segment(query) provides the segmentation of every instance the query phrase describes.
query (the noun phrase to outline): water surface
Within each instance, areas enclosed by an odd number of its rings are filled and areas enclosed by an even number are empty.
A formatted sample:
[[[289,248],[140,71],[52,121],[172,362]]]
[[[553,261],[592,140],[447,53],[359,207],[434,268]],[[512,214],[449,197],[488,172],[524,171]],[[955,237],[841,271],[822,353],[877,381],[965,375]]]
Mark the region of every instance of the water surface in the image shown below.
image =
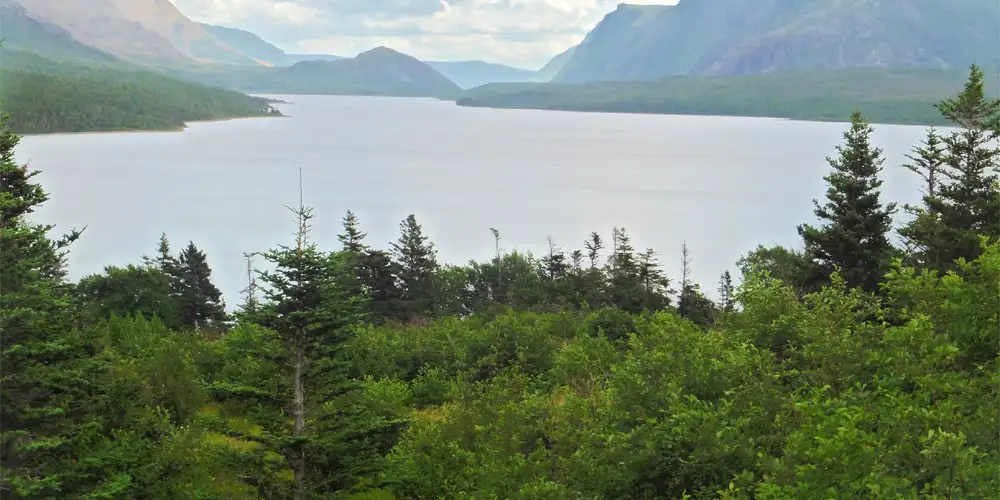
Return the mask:
[[[324,248],[336,248],[341,217],[348,208],[358,213],[370,244],[383,247],[397,237],[399,220],[414,212],[439,250],[442,261],[456,263],[493,254],[492,226],[502,232],[501,248],[545,252],[548,237],[567,250],[579,248],[592,230],[610,239],[612,226],[623,226],[633,235],[635,247],[657,249],[669,275],[679,276],[681,244],[686,241],[692,255],[694,276],[708,292],[715,290],[719,274],[758,244],[798,245],[796,225],[813,219],[811,199],[824,196],[827,162],[847,125],[750,118],[580,113],[455,107],[453,103],[419,99],[316,96],[279,96],[291,103],[279,106],[290,117],[193,124],[184,132],[31,136],[24,139],[16,156],[44,172],[39,177],[53,198],[37,214],[60,229],[88,226],[83,238],[71,248],[70,261],[72,277],[100,271],[106,264],[138,263],[141,255],[153,253],[160,232],[166,232],[176,248],[192,240],[208,254],[215,278],[231,306],[240,302],[237,291],[246,286],[244,252],[263,251],[279,243],[290,243],[296,225],[285,205],[298,205],[298,168],[303,170],[305,203],[316,208],[312,235]],[[896,201],[915,202],[918,179],[900,166],[904,154],[924,136],[922,127],[876,125],[875,142],[886,151],[886,196]]]

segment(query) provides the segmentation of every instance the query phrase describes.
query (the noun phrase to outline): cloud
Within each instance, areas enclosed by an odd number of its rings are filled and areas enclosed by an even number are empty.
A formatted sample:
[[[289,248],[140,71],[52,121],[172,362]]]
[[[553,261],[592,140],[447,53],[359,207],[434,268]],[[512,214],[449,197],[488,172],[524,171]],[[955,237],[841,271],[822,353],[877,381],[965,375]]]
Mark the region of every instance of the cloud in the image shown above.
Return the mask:
[[[290,52],[328,53],[350,56],[382,44],[426,60],[457,60],[480,59],[531,68],[540,67],[551,57],[580,41],[607,12],[613,11],[619,0],[170,0],[185,14],[198,21],[247,29]],[[631,0],[632,4],[653,4],[676,3],[676,0]]]

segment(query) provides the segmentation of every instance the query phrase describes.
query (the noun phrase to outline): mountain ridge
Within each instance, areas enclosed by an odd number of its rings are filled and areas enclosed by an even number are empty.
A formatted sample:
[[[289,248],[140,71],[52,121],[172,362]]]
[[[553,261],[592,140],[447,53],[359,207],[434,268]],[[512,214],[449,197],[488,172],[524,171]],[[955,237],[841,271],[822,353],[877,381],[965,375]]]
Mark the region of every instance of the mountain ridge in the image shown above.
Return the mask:
[[[553,80],[558,83],[582,83],[602,81],[649,80],[675,75],[734,76],[810,69],[887,68],[929,68],[960,69],[975,61],[982,63],[995,59],[997,4],[991,0],[964,0],[958,3],[936,0],[747,0],[681,0],[674,6],[641,6],[622,4],[603,18],[587,36]]]

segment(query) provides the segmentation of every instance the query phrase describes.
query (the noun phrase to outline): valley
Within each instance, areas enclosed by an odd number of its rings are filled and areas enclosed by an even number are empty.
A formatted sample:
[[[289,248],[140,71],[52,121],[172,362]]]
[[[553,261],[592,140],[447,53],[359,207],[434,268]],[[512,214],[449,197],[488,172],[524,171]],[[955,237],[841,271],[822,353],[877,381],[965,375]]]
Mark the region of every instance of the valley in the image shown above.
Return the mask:
[[[250,97],[234,108],[234,95],[205,86],[248,94],[366,95],[433,98],[456,102],[460,106],[619,113],[754,116],[844,122],[853,110],[863,108],[874,122],[901,124],[942,124],[933,104],[959,90],[969,64],[976,62],[987,69],[989,93],[997,90],[989,49],[989,1],[972,0],[959,9],[939,11],[932,0],[920,0],[892,16],[877,2],[854,0],[829,7],[815,0],[788,3],[782,0],[754,3],[738,0],[719,10],[712,1],[685,1],[673,6],[619,5],[577,44],[558,54],[537,71],[482,61],[423,61],[383,46],[352,56],[287,52],[247,30],[192,21],[167,0],[99,0],[87,9],[67,0],[3,0],[0,7],[4,29],[0,72],[11,74],[8,97],[23,100],[37,87],[18,82],[46,80],[48,86],[66,86],[66,78],[88,77],[85,87],[115,99],[115,82],[131,89],[117,96],[135,103],[165,89],[190,89],[203,103],[194,111],[176,93],[165,91],[166,108],[148,101],[142,107],[161,117],[138,119],[125,108],[136,105],[108,101],[104,118],[75,123],[47,118],[62,112],[77,117],[95,112],[85,92],[62,92],[58,109],[39,99],[18,109],[23,116],[13,123],[18,131],[155,130],[180,127],[186,121],[275,115]],[[855,29],[868,29],[872,38],[852,38],[851,30],[815,31],[818,22],[834,26],[858,25]],[[945,40],[952,26],[965,26],[960,39]],[[837,47],[838,60],[824,58],[830,47]],[[867,43],[880,47],[876,53],[863,53]],[[901,32],[917,40],[908,46]]]

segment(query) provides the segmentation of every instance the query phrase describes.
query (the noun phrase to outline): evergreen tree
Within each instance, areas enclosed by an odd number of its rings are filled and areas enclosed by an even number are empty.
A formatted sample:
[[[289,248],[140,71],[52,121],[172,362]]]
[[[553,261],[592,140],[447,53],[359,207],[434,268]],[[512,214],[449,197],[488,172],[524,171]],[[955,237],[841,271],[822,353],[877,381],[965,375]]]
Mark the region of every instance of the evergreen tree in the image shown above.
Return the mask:
[[[92,348],[81,336],[72,334],[69,286],[65,282],[64,248],[81,235],[75,230],[58,241],[51,241],[46,234],[54,227],[29,221],[28,216],[49,198],[42,188],[31,180],[38,173],[14,162],[14,150],[20,138],[8,130],[6,115],[0,115],[0,275],[0,373],[2,377],[0,402],[0,495],[12,498],[64,498],[78,495],[89,474],[76,459],[100,436],[100,428],[90,424],[94,419],[87,401],[96,384],[96,374],[90,372]]]
[[[734,293],[734,288],[730,272],[727,270],[722,275],[720,279],[719,294],[719,309],[725,313],[731,313],[735,310]]]
[[[927,136],[922,143],[913,149],[913,153],[905,156],[912,162],[902,165],[907,169],[919,175],[924,184],[922,191],[924,197],[934,197],[937,193],[941,180],[944,163],[944,155],[945,151],[941,138],[934,127],[930,127],[927,132]]]
[[[357,255],[362,254],[369,249],[363,242],[366,236],[366,233],[361,232],[359,222],[357,217],[352,211],[348,210],[342,221],[344,232],[338,236],[338,240],[342,243],[344,251]]]
[[[363,254],[361,262],[361,273],[363,285],[369,298],[368,307],[368,320],[375,324],[382,324],[393,319],[400,319],[400,310],[402,298],[402,292],[399,286],[397,277],[399,273],[398,264],[394,262],[388,253],[380,250],[368,250]]]
[[[171,277],[176,277],[178,264],[177,260],[172,254],[170,244],[166,234],[162,233],[158,242],[156,256],[152,258],[144,255],[142,258],[143,262],[146,266],[155,268],[162,271]]]
[[[640,256],[638,272],[638,276],[642,286],[642,309],[650,311],[656,311],[665,309],[670,306],[670,281],[658,263],[655,251],[648,248],[645,253]]]
[[[587,255],[590,262],[590,268],[597,268],[597,261],[600,255],[600,251],[604,248],[602,239],[597,232],[592,232],[589,240],[585,244],[585,248],[587,251]]]
[[[894,250],[886,236],[891,226],[891,217],[895,210],[895,204],[882,205],[879,198],[882,181],[878,178],[883,160],[882,151],[870,143],[872,128],[863,119],[859,111],[855,111],[851,117],[851,129],[844,133],[845,144],[837,147],[838,158],[827,160],[834,171],[824,177],[829,185],[826,204],[821,205],[815,200],[815,215],[826,224],[818,228],[806,224],[799,226],[798,231],[804,242],[811,269],[807,288],[814,290],[827,283],[835,268],[839,268],[848,286],[875,292],[887,269]]]
[[[613,231],[612,244],[612,252],[608,259],[607,266],[609,294],[609,299],[612,304],[626,312],[635,313],[641,312],[643,308],[642,298],[644,286],[639,272],[640,268],[631,240],[625,229],[615,227]]]
[[[222,293],[212,282],[212,270],[208,265],[208,257],[191,242],[181,252],[180,257],[177,261],[177,275],[178,297],[180,302],[181,316],[185,325],[197,328],[206,327],[219,328],[226,320],[226,306],[222,299]]]
[[[703,328],[707,328],[714,322],[715,314],[715,306],[713,302],[701,293],[700,286],[691,279],[691,258],[685,242],[682,246],[682,281],[678,301],[678,314]]]
[[[407,320],[433,313],[434,284],[433,279],[438,267],[434,246],[423,233],[422,228],[416,221],[415,215],[411,214],[400,225],[401,234],[399,240],[392,244],[393,254],[398,264],[398,275],[402,291],[401,309],[402,317]]]
[[[288,349],[291,394],[287,397],[287,414],[292,417],[292,428],[275,430],[283,436],[285,455],[293,471],[296,499],[319,497],[349,488],[372,471],[382,450],[379,446],[383,422],[364,413],[351,396],[357,389],[357,383],[351,379],[346,346],[363,314],[364,301],[348,294],[353,281],[342,254],[323,255],[308,236],[312,210],[301,206],[296,212],[299,224],[295,247],[281,246],[262,255],[276,269],[260,274],[267,300],[256,317],[260,323],[278,333]]]
[[[914,248],[919,265],[942,270],[955,269],[957,259],[973,260],[981,253],[979,236],[1000,237],[1000,192],[996,187],[1000,168],[1000,148],[993,143],[1000,135],[1000,100],[986,99],[983,72],[973,64],[969,80],[961,93],[937,105],[942,115],[961,129],[943,138],[944,148],[941,159],[943,181],[934,193],[925,196],[923,206],[910,209],[915,218],[899,232]]]

